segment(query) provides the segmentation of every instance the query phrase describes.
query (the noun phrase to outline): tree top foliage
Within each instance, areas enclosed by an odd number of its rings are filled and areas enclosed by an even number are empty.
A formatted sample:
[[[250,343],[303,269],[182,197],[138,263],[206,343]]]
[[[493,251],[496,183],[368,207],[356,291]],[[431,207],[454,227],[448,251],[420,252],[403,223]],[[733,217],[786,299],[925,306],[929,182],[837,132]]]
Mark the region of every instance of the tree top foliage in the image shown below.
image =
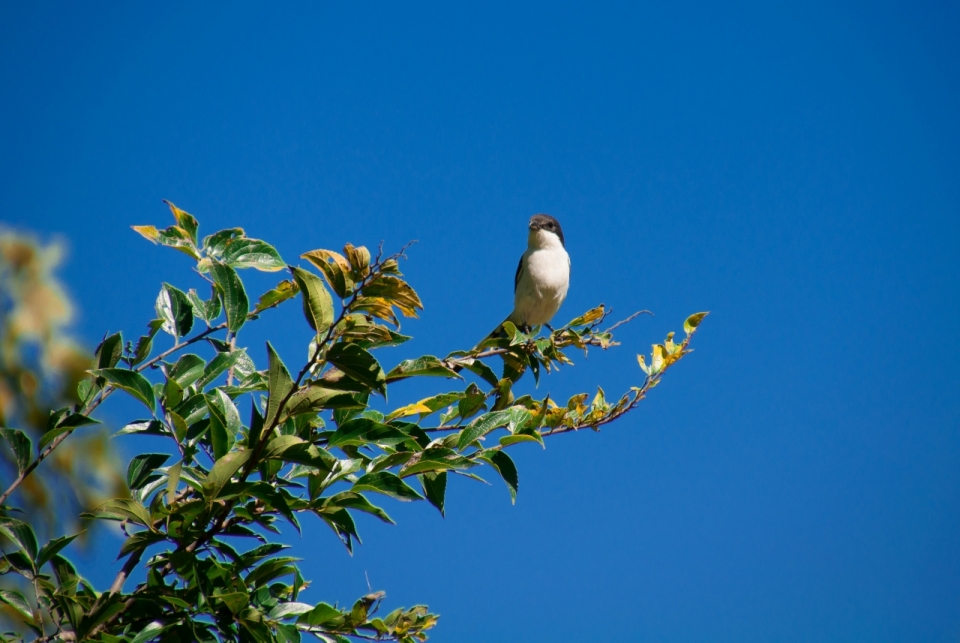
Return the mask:
[[[348,244],[339,252],[320,248],[301,254],[302,265],[287,265],[273,246],[234,227],[200,238],[197,218],[169,203],[176,222],[171,227],[135,226],[134,230],[152,242],[178,250],[195,262],[197,288],[182,288],[163,282],[146,332],[134,341],[113,333],[97,347],[92,366],[76,387],[76,403],[51,412],[34,446],[29,434],[11,425],[2,429],[18,469],[0,496],[0,532],[7,540],[0,573],[21,578],[21,584],[0,590],[0,600],[18,615],[21,625],[40,640],[146,643],[150,641],[300,641],[303,636],[341,643],[358,640],[424,641],[438,619],[422,604],[382,614],[383,592],[370,593],[348,606],[307,601],[308,584],[278,538],[283,520],[300,531],[300,516],[310,512],[324,522],[350,551],[360,539],[353,516],[360,511],[392,524],[389,514],[372,499],[382,495],[400,501],[424,501],[444,512],[448,477],[491,468],[515,498],[520,481],[509,447],[583,429],[596,429],[629,413],[686,353],[705,312],[688,317],[681,342],[671,333],[646,356],[637,356],[644,378],[619,397],[608,400],[604,392],[576,394],[563,403],[513,393],[514,386],[528,371],[538,381],[541,373],[572,363],[567,352],[615,346],[613,326],[603,328],[609,312],[600,305],[543,336],[538,326],[526,334],[507,321],[501,335],[443,357],[426,355],[384,368],[375,352],[411,339],[399,332],[400,317],[415,317],[424,304],[399,270],[404,251],[388,255]],[[138,453],[125,471],[128,495],[103,502],[87,514],[91,519],[119,521],[126,538],[118,553],[125,561],[112,586],[98,592],[61,553],[76,535],[65,535],[41,545],[28,521],[16,515],[10,498],[32,476],[44,475],[42,463],[75,433],[96,422],[92,414],[117,392],[135,399],[143,408],[143,416],[126,424],[118,433],[167,438],[170,453]],[[312,335],[306,361],[291,369],[268,342],[266,364],[257,365],[238,339],[246,325],[266,319],[267,311],[298,298]],[[455,388],[385,412],[374,410],[370,402],[400,380],[422,377],[453,381]],[[286,273],[276,287],[252,298],[239,274],[244,269]],[[127,588],[127,578],[137,569],[145,571],[145,581]],[[195,351],[203,342],[214,350],[210,359]]]

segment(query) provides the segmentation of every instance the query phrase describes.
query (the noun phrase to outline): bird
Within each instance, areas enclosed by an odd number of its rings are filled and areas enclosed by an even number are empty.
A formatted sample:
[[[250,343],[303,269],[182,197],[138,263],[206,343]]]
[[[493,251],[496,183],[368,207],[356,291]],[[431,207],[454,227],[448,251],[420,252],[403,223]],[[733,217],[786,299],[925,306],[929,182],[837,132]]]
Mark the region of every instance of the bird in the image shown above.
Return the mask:
[[[532,326],[548,325],[562,304],[568,292],[571,266],[570,259],[565,247],[563,231],[558,220],[547,214],[535,214],[530,219],[528,229],[528,247],[521,257],[515,275],[514,308],[505,321],[510,321],[518,328],[528,332]],[[493,334],[500,331],[501,324]]]

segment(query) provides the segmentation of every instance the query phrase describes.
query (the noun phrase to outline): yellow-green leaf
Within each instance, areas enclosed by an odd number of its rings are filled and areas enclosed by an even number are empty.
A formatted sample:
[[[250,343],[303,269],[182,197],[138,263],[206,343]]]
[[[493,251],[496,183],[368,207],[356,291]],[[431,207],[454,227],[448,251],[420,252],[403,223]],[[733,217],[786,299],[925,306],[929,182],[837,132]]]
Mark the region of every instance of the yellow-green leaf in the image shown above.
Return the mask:
[[[684,325],[684,330],[687,335],[692,334],[702,321],[710,312],[700,312],[692,315],[685,320]]]

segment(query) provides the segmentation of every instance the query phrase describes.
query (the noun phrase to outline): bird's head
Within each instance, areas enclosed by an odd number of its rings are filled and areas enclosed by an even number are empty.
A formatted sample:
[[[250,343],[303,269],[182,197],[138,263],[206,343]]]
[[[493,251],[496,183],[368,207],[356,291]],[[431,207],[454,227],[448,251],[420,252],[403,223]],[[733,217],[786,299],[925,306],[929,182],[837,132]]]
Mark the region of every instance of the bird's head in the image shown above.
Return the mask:
[[[561,245],[564,245],[564,238],[561,226],[558,220],[551,216],[546,214],[537,214],[530,218],[529,226],[530,236],[531,243],[536,240],[541,242],[551,240],[550,235],[555,235]]]

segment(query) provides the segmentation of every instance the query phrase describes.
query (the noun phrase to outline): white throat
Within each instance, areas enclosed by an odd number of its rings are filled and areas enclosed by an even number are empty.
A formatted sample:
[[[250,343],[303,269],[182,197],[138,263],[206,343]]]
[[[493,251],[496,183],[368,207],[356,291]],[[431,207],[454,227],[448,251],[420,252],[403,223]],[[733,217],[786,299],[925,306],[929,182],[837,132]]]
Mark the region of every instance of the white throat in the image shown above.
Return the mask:
[[[541,229],[530,231],[528,237],[528,248],[538,250],[563,249],[563,245],[556,234],[546,230]]]

